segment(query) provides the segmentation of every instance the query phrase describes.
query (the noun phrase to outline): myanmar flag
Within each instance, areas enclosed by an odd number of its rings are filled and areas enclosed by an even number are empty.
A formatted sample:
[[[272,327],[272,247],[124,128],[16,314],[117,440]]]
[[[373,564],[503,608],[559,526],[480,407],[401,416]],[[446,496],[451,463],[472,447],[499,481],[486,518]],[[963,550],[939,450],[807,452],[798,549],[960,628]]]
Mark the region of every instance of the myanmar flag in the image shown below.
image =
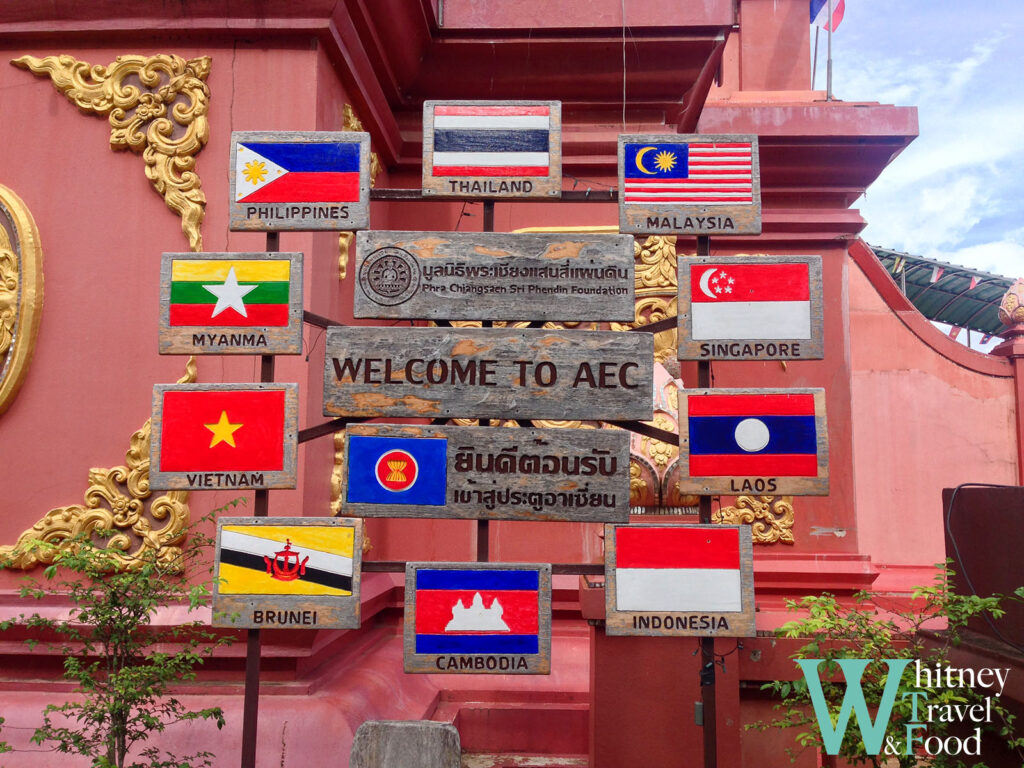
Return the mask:
[[[161,472],[268,471],[284,471],[285,389],[192,390],[176,389],[163,392],[160,440],[160,465],[156,470]]]
[[[287,326],[289,318],[290,262],[285,259],[276,260],[250,259],[220,260],[180,258],[172,260],[169,317],[170,327],[193,326],[212,326],[249,327]]]

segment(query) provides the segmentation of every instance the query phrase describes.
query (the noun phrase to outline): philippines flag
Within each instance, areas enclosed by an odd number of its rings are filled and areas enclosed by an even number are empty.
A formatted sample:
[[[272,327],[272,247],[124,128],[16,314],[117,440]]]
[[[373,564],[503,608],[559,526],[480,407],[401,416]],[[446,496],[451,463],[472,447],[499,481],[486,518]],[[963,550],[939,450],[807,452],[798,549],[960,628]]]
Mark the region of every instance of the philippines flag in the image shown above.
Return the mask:
[[[737,477],[818,477],[815,397],[813,393],[785,393],[777,391],[758,393],[745,391],[740,393],[688,393],[686,410],[689,445],[689,476],[694,477],[730,476]]]
[[[828,0],[810,0],[810,23],[824,28],[829,31],[834,31],[839,25],[843,18],[845,10],[845,0],[833,0],[832,16],[830,20],[828,14]]]
[[[683,143],[625,143],[623,151],[624,204],[693,204],[708,205],[753,204],[752,144],[748,142],[705,142]]]
[[[548,177],[550,170],[551,107],[544,105],[467,105],[439,104],[434,106],[433,123],[433,176],[483,176]]]
[[[349,435],[346,456],[348,485],[346,500],[352,503],[423,505],[443,506],[446,500],[447,478],[447,438],[405,438]]]
[[[440,569],[420,568],[415,571],[415,654],[536,654],[540,652],[540,573],[534,569],[497,568],[493,569]]]
[[[235,201],[241,203],[358,202],[360,198],[360,144],[356,142],[293,142],[246,141],[238,143],[235,169]]]
[[[620,526],[615,529],[615,549],[616,609],[622,611],[667,611],[688,612],[705,611],[726,612],[742,610],[742,588],[739,531],[735,528],[710,529],[679,526]]]
[[[689,264],[691,293],[691,331],[693,339],[809,339],[811,334],[810,270],[807,263]]]

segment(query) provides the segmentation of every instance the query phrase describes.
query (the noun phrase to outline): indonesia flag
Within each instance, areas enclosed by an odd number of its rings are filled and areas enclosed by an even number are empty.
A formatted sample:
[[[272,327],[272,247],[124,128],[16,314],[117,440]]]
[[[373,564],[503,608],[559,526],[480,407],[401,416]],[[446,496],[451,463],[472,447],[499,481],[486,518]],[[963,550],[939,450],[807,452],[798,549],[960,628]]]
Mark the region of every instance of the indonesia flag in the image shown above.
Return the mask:
[[[828,31],[834,31],[839,25],[843,18],[845,10],[845,0],[832,0],[832,13],[830,18],[828,12],[828,0],[810,0],[810,24],[822,27]]]
[[[615,528],[616,594],[616,608],[620,611],[730,612],[742,610],[741,567],[739,531],[736,527],[718,530],[680,526],[624,526]]]
[[[811,339],[810,269],[806,262],[783,263],[691,264],[690,269],[692,336],[694,340],[717,339]]]
[[[685,394],[689,456],[689,476],[694,477],[818,477],[818,460],[815,396],[813,392],[788,393],[784,390],[742,391],[720,391]]]

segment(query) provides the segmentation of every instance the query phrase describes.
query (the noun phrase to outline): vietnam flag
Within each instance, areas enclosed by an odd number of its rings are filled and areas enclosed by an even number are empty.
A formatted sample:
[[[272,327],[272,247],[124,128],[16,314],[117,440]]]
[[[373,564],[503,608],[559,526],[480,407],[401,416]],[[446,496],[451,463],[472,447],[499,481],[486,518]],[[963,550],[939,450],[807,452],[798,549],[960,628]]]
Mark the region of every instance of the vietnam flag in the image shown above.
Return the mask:
[[[289,302],[291,271],[288,259],[197,259],[188,257],[172,259],[169,316],[169,326],[214,326],[247,327],[287,326],[289,321]]]
[[[284,471],[284,447],[286,391],[282,389],[245,389],[195,390],[183,388],[163,391],[162,396],[159,472]]]

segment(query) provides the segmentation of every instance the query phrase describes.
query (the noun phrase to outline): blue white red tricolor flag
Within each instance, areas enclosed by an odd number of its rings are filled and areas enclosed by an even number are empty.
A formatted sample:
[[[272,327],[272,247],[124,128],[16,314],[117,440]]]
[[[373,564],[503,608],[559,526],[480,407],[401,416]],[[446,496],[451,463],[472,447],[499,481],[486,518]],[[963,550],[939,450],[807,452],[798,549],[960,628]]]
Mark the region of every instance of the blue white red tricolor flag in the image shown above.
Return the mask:
[[[748,142],[701,141],[697,142],[624,143],[623,152],[623,200],[625,204],[650,205],[664,204],[727,205],[753,204],[752,144]]]
[[[845,10],[845,0],[833,0],[832,5],[832,14],[830,19],[828,12],[828,0],[810,0],[810,23],[824,28],[829,31],[834,31],[839,25],[843,18]]]
[[[706,611],[726,612],[742,610],[742,587],[739,530],[735,528],[712,529],[677,526],[620,526],[615,529],[616,609],[622,611],[674,611],[683,612]]]
[[[360,198],[360,144],[356,142],[301,142],[239,141],[235,169],[235,202],[242,203],[358,202]]]
[[[550,170],[551,107],[544,105],[468,105],[438,104],[433,109],[433,176],[548,177]]]
[[[426,505],[443,506],[446,500],[447,478],[447,438],[407,438],[349,435],[346,458],[347,472],[347,503]]]
[[[809,339],[811,334],[810,269],[806,262],[758,264],[744,263],[689,264],[691,293],[691,335],[693,339]]]
[[[689,448],[689,476],[694,477],[818,477],[818,465],[815,398],[813,393],[744,393],[688,394],[686,411]]]
[[[418,568],[415,573],[414,649],[416,654],[536,654],[540,652],[540,575],[536,569],[497,568],[493,569],[442,569]]]

